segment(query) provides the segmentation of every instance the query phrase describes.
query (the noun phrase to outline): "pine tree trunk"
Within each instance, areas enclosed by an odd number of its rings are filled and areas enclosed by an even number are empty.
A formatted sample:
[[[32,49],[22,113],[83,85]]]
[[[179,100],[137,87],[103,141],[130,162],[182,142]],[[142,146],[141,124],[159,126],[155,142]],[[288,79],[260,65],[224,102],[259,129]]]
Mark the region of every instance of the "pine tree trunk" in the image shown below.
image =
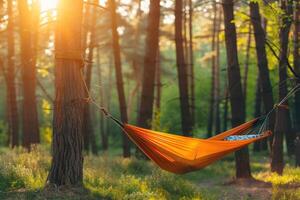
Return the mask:
[[[294,22],[295,26],[294,31],[294,48],[293,52],[294,60],[294,69],[298,75],[299,73],[300,75],[300,56],[299,51],[300,43],[299,39],[300,33],[300,2],[299,0],[295,0]],[[300,91],[299,91],[295,93],[295,100],[294,98],[295,106],[295,121],[294,119],[295,124],[294,125],[296,133],[295,149],[296,165],[298,168],[300,165]],[[299,85],[300,81],[297,81]]]
[[[191,103],[190,107],[191,111],[191,115],[192,127],[196,126],[195,125],[196,120],[195,118],[196,116],[195,111],[196,113],[195,100],[195,89],[194,70],[194,64],[193,45],[193,4],[192,0],[188,0],[189,8],[189,55],[190,81],[190,88],[189,86],[190,92],[190,99]]]
[[[215,107],[215,115],[214,113],[215,119],[214,118],[215,125],[215,134],[217,134],[221,132],[221,128],[220,109],[220,39],[219,35],[221,30],[221,24],[222,16],[221,11],[218,6],[217,8],[218,12],[219,12],[216,27],[217,27],[216,32],[216,55],[215,60],[216,58],[215,83]]]
[[[31,144],[40,143],[38,118],[37,107],[35,90],[36,88],[36,71],[34,63],[34,48],[32,36],[30,31],[33,27],[33,24],[31,22],[31,14],[29,10],[28,5],[26,0],[19,0],[18,3],[20,21],[21,57],[22,68],[21,68],[23,92],[23,111],[22,115],[23,133],[23,146],[29,149]]]
[[[261,86],[262,98],[265,112],[268,112],[273,109],[274,102],[273,97],[273,95],[271,83],[269,75],[268,63],[265,45],[266,43],[266,35],[264,29],[262,25],[261,17],[259,11],[259,6],[257,2],[250,1],[250,12],[251,20],[254,32],[254,35],[256,47],[257,62],[258,64],[259,74]],[[274,112],[270,114],[269,123],[269,128],[272,132],[274,129],[275,117],[275,113]],[[270,142],[272,142],[272,137],[270,137]]]
[[[246,52],[245,64],[244,75],[243,86],[243,90],[244,94],[245,102],[247,102],[247,87],[248,75],[249,67],[250,55],[251,41],[252,37],[250,36],[252,36],[252,32],[251,23],[249,23],[248,35],[247,39]]]
[[[215,116],[214,117],[215,111],[215,94],[216,80],[215,82],[216,76],[216,57],[215,53],[216,49],[216,32],[217,14],[217,9],[216,2],[213,2],[213,8],[214,12],[212,28],[212,33],[211,50],[213,54],[213,55],[211,58],[211,81],[211,85],[210,104],[210,108],[209,115],[207,132],[207,136],[208,138],[212,136],[213,129]]]
[[[227,56],[228,77],[230,100],[231,106],[232,118],[231,122],[233,127],[237,126],[241,124],[245,121],[245,102],[243,93],[242,88],[240,70],[238,59],[237,49],[237,45],[236,28],[234,22],[233,24],[234,18],[234,7],[233,0],[223,0],[224,21],[225,29],[225,40]],[[249,155],[248,148],[246,147],[235,153],[236,165],[236,178],[251,178],[251,173],[249,161]]]
[[[123,80],[122,72],[121,57],[119,40],[119,36],[117,30],[117,24],[118,16],[116,13],[116,5],[115,0],[109,0],[109,6],[111,14],[111,22],[113,50],[114,58],[115,72],[117,88],[121,118],[122,123],[126,123],[128,122],[127,109],[125,96]],[[130,152],[130,145],[129,140],[125,133],[123,135],[123,157],[130,157],[131,153]]]
[[[273,172],[277,172],[278,174],[282,174],[284,165],[283,154],[283,138],[284,134],[288,135],[291,131],[289,111],[287,102],[284,102],[277,110],[276,115],[276,119],[274,135],[272,156],[271,169]],[[282,83],[279,89],[279,99],[281,100],[287,95],[288,91],[286,82],[282,82],[287,79],[287,55],[289,35],[291,24],[291,20],[287,17],[282,17],[282,22],[279,35],[280,39],[280,45],[279,76],[279,82]],[[281,0],[280,3],[281,9],[284,15],[285,16],[290,15],[291,17],[292,11],[292,0]],[[294,146],[293,140],[291,146]],[[287,136],[287,141],[289,138]],[[288,149],[289,151],[289,146]]]
[[[183,9],[182,4],[182,0],[176,0],[175,3],[175,33],[176,53],[177,71],[178,75],[179,91],[180,98],[181,118],[181,123],[183,134],[187,136],[191,136],[192,134],[192,124],[189,104],[188,87],[187,69],[186,68],[184,54],[183,44],[182,25],[182,13]]]
[[[53,127],[53,139],[52,148],[53,154],[51,168],[48,177],[48,183],[58,186],[65,185],[73,186],[82,185],[83,173],[83,157],[82,153],[83,145],[82,124],[83,120],[83,113],[85,101],[84,85],[81,70],[83,66],[81,55],[82,51],[81,40],[82,29],[77,23],[81,24],[82,18],[82,13],[83,1],[79,0],[65,0],[59,2],[56,30],[56,58],[55,81],[56,94],[54,110]]]
[[[261,106],[262,108],[261,104],[262,100],[261,93],[261,87],[260,78],[258,77],[256,82],[256,86],[255,101],[255,109],[254,109],[255,111],[254,116],[255,118],[260,117],[262,113],[261,112]],[[253,152],[254,150],[254,152],[258,152],[262,150],[261,145],[262,145],[261,141],[256,141],[254,144]]]
[[[101,106],[105,106],[106,105],[104,101],[104,91],[105,87],[104,82],[102,76],[102,68],[100,60],[100,51],[101,50],[97,49],[97,59],[96,59],[98,74],[100,89],[99,93],[100,97],[100,104]],[[108,133],[105,129],[104,117],[105,117],[103,113],[100,113],[100,133],[102,150],[107,151],[108,149]],[[107,87],[107,91],[110,91],[109,88],[110,87]],[[108,93],[107,95],[109,95]],[[109,67],[110,69],[110,66]]]
[[[149,12],[147,32],[146,45],[146,50],[144,60],[144,65],[142,83],[142,90],[140,106],[139,113],[138,125],[145,128],[151,128],[151,122],[153,114],[154,95],[155,79],[155,74],[157,62],[157,57],[159,38],[159,32],[160,10],[160,1],[158,0],[156,1],[150,1],[150,8]]]
[[[8,17],[9,17],[8,21],[7,30],[7,47],[8,45],[7,52],[7,58],[8,56],[7,63],[8,68],[7,71],[7,103],[9,128],[10,142],[11,147],[14,147],[19,145],[19,119],[18,112],[16,95],[15,78],[15,49],[14,30],[13,9],[13,4],[12,0],[8,0],[7,3]]]
[[[94,55],[95,39],[95,29],[97,16],[97,12],[96,8],[94,8],[89,11],[92,12],[91,17],[91,23],[89,27],[90,33],[89,44],[88,49],[89,49],[87,58],[88,62],[86,65],[85,79],[86,87],[87,90],[90,91],[91,85],[92,74],[93,60]],[[91,149],[93,154],[97,154],[97,148],[94,130],[92,121],[91,116],[90,104],[91,103],[87,102],[84,107],[84,116],[83,121],[84,119],[83,128],[83,132],[85,141],[84,142],[86,151],[89,151],[89,145],[91,145]],[[93,3],[97,4],[98,0],[94,0]],[[86,90],[86,97],[89,98],[88,94]]]

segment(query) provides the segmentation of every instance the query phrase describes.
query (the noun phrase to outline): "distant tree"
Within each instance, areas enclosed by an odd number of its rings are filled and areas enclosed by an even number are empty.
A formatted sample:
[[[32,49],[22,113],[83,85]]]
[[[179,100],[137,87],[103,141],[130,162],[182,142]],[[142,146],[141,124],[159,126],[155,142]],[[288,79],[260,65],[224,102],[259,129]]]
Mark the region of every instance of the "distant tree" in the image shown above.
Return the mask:
[[[95,30],[97,15],[97,11],[94,6],[94,8],[89,10],[89,12],[91,12],[90,26],[88,26],[89,33],[90,33],[88,49],[87,62],[85,72],[85,80],[86,86],[87,91],[90,91],[92,78],[93,56],[94,58],[94,48],[96,44],[95,39]],[[86,142],[84,142],[85,144],[85,150],[89,152],[89,147],[91,144],[91,149],[93,154],[97,154],[97,151],[96,140],[91,117],[91,110],[90,105],[88,102],[85,106],[84,111],[84,116],[83,121],[84,119],[83,128],[84,138]],[[98,4],[98,0],[93,0],[92,4]],[[89,98],[88,94],[86,94],[87,98]]]
[[[118,15],[116,13],[116,4],[115,0],[109,0],[109,6],[111,17],[112,42],[113,48],[115,72],[116,77],[117,89],[118,94],[120,111],[121,117],[122,122],[127,123],[128,121],[127,108],[125,96],[125,95],[122,72],[121,57],[119,39],[119,35],[117,31],[118,24],[117,26]],[[130,145],[129,140],[125,133],[123,135],[123,157],[130,157]]]
[[[260,78],[258,77],[256,81],[256,85],[255,98],[254,113],[254,117],[256,118],[261,116],[262,114],[262,102],[261,91],[261,87]],[[262,150],[262,141],[259,140],[254,143],[253,151],[256,152],[258,152]]]
[[[256,86],[261,88],[262,101],[263,101],[265,112],[270,112],[273,108],[274,103],[271,83],[269,75],[268,63],[265,45],[266,45],[266,34],[262,23],[261,16],[259,10],[259,6],[257,2],[251,1],[250,4],[250,15],[253,28],[256,47],[256,51],[258,67],[259,71],[259,78],[260,78],[259,82],[262,86]],[[272,132],[274,129],[275,117],[274,113],[270,113],[269,124],[269,128]],[[270,140],[271,142],[272,140],[272,136]]]
[[[288,76],[287,75],[287,58],[289,37],[290,29],[292,21],[290,17],[292,16],[293,12],[293,0],[280,0],[280,7],[282,11],[280,30],[279,34],[280,40],[280,44],[279,67],[279,81],[281,84],[279,88],[279,99],[281,100],[287,95],[288,91],[286,80]],[[288,106],[288,102],[284,102],[281,106],[278,107],[276,114],[276,120],[274,134],[273,146],[271,166],[271,170],[279,174],[282,174],[284,165],[283,154],[283,137],[285,133],[287,137],[288,151],[290,149],[289,145],[294,146],[293,141],[289,144],[288,140],[290,140],[291,124],[290,115]]]
[[[188,79],[187,69],[185,63],[184,51],[183,42],[183,34],[182,36],[183,29],[182,25],[183,25],[182,21],[183,17],[182,13],[183,11],[183,4],[182,0],[176,0],[175,3],[175,36],[176,52],[176,56],[177,70],[178,76],[179,92],[180,98],[181,118],[181,122],[182,130],[184,135],[191,136],[192,134],[192,128],[190,108],[189,104]]]
[[[142,84],[142,91],[140,105],[139,114],[138,125],[145,128],[150,128],[153,114],[154,97],[155,79],[155,73],[158,59],[157,56],[159,40],[159,33],[160,11],[160,0],[150,1],[150,7],[148,19],[146,42],[143,73]]]
[[[8,18],[7,33],[7,70],[6,74],[7,96],[7,103],[8,117],[8,121],[10,141],[10,146],[14,147],[19,145],[19,121],[17,103],[16,95],[15,76],[15,50],[14,27],[13,6],[13,2],[12,0],[8,0],[7,3]]]
[[[241,124],[245,121],[245,101],[242,89],[240,70],[238,59],[237,46],[237,40],[235,23],[233,23],[234,19],[234,5],[233,0],[223,0],[224,23],[225,27],[225,39],[227,59],[228,83],[230,98],[231,110],[232,118],[231,122],[233,127],[237,126]],[[235,152],[236,168],[236,178],[251,178],[251,173],[249,159],[249,155],[248,148],[246,147]]]
[[[19,17],[20,27],[21,65],[22,65],[21,72],[22,78],[23,100],[22,104],[23,104],[22,124],[23,126],[23,146],[29,149],[31,144],[38,143],[40,142],[38,117],[37,108],[36,96],[35,92],[36,86],[36,69],[34,56],[35,51],[34,47],[34,41],[30,30],[35,29],[31,20],[32,16],[28,4],[26,0],[18,0]]]
[[[82,30],[78,23],[81,24],[82,20],[82,14],[83,0],[65,0],[59,2],[56,28],[55,57],[56,55],[55,83],[56,93],[54,109],[53,128],[52,159],[51,168],[48,177],[48,182],[57,186],[66,185],[81,185],[83,176],[83,157],[82,153],[83,145],[82,124],[83,120],[83,113],[85,101],[84,84],[82,78],[81,70],[83,66],[81,54],[81,38]]]

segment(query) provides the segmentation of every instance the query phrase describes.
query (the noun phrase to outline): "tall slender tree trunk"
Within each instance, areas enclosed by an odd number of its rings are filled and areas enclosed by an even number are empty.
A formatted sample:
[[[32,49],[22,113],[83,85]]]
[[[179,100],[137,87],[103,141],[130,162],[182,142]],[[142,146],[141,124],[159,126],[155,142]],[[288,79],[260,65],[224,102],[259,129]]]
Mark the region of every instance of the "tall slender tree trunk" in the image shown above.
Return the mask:
[[[227,57],[228,77],[230,100],[231,106],[232,118],[231,122],[233,127],[237,126],[241,124],[245,121],[245,101],[242,89],[240,70],[238,59],[237,49],[237,45],[236,28],[234,22],[233,24],[234,18],[234,7],[233,0],[223,0],[224,21],[225,29],[225,38]],[[246,147],[235,153],[236,165],[236,178],[251,178],[251,173],[249,161],[249,155],[248,148]]]
[[[247,102],[247,86],[248,76],[249,66],[250,56],[250,52],[252,36],[252,30],[251,23],[249,23],[248,35],[247,39],[246,50],[245,67],[244,72],[243,89],[244,94],[245,102]]]
[[[86,93],[87,98],[89,98],[88,94],[87,92],[90,91],[91,86],[92,74],[93,61],[94,53],[94,48],[96,44],[95,39],[95,28],[96,24],[97,14],[96,8],[94,8],[89,11],[92,12],[91,16],[91,20],[89,28],[90,32],[89,44],[88,49],[89,49],[87,58],[88,62],[86,66],[85,78],[86,88],[87,89]],[[97,149],[96,140],[91,117],[91,110],[89,102],[88,101],[85,105],[84,110],[84,116],[83,121],[84,119],[83,128],[84,139],[88,142],[84,142],[86,151],[89,151],[89,145],[91,145],[91,149],[93,154],[97,154]],[[96,4],[98,3],[98,0],[93,0],[93,3]]]
[[[23,146],[29,149],[31,144],[38,143],[40,142],[39,132],[39,128],[37,108],[35,89],[36,89],[36,68],[35,68],[33,55],[34,53],[33,45],[33,41],[31,33],[32,23],[32,17],[26,0],[18,0],[19,15],[20,23],[21,52],[21,60],[22,66],[21,71],[22,75],[23,97],[23,111],[22,115],[23,133]]]
[[[214,118],[215,125],[215,134],[217,134],[221,132],[221,128],[220,109],[220,37],[219,37],[221,29],[221,24],[222,16],[221,11],[217,6],[217,8],[219,12],[216,27],[217,28],[216,33],[216,55],[215,59],[216,59],[215,82],[215,105],[215,115],[214,113],[215,119]]]
[[[55,71],[55,83],[56,93],[54,111],[53,125],[52,162],[50,171],[48,177],[48,183],[56,186],[67,185],[73,186],[82,185],[83,175],[83,156],[82,152],[83,148],[83,138],[82,131],[83,113],[85,101],[84,84],[82,79],[81,70],[83,66],[81,54],[82,52],[81,38],[82,30],[78,23],[81,24],[82,20],[82,14],[83,0],[64,0],[59,3],[58,8],[58,12],[56,28],[55,55],[56,66]]]
[[[109,0],[109,6],[111,14],[111,19],[112,39],[115,69],[115,73],[117,86],[117,90],[118,94],[121,119],[123,123],[127,123],[128,122],[127,109],[125,96],[123,80],[122,72],[121,57],[119,39],[119,35],[117,31],[117,23],[118,17],[116,13],[116,5],[115,0]],[[123,133],[123,157],[130,157],[130,143],[128,138],[125,133],[124,135]]]
[[[280,6],[283,13],[279,35],[280,39],[280,49],[279,72],[279,82],[283,84],[279,88],[279,99],[281,100],[287,95],[288,91],[286,82],[282,82],[287,79],[287,55],[289,35],[291,24],[291,20],[288,16],[292,15],[292,0],[280,0]],[[284,165],[283,154],[283,138],[284,134],[288,135],[290,131],[290,126],[288,102],[284,102],[281,106],[278,107],[276,114],[276,121],[275,126],[273,146],[271,166],[271,171],[279,173],[277,174],[282,174]]]
[[[216,80],[215,82],[216,76],[216,54],[215,56],[216,50],[216,32],[217,14],[217,6],[215,0],[213,3],[213,8],[214,12],[212,28],[212,33],[211,50],[213,54],[213,55],[211,58],[211,67],[212,71],[211,76],[211,85],[210,104],[209,118],[208,121],[207,136],[208,138],[212,136],[213,129],[215,116],[214,117],[215,111],[215,100],[216,93],[215,95]]]
[[[99,96],[100,94],[100,104],[101,106],[105,106],[104,97],[104,89],[105,87],[102,75],[102,66],[100,60],[100,50],[98,47],[97,52],[97,58],[96,60],[98,73],[97,73],[98,75],[100,87]],[[105,129],[104,116],[101,112],[100,114],[100,133],[102,150],[106,151],[107,149],[108,151],[108,133]],[[107,91],[109,91],[109,87],[107,87]]]
[[[196,115],[195,98],[195,91],[194,64],[193,44],[193,12],[194,14],[193,8],[193,4],[192,0],[188,0],[189,12],[189,21],[188,19],[189,27],[189,62],[190,80],[190,88],[189,86],[190,92],[190,96],[191,106],[190,104],[191,111],[191,115],[192,127],[196,126],[195,125],[196,119],[195,120]]]
[[[188,82],[187,71],[185,63],[183,44],[182,25],[182,13],[183,9],[182,4],[182,0],[176,0],[175,3],[175,33],[176,53],[177,71],[178,75],[179,91],[180,98],[181,118],[181,123],[183,134],[187,136],[191,136],[192,134],[192,124],[189,104],[188,89]]]
[[[142,91],[140,107],[139,112],[139,118],[138,122],[139,126],[146,128],[150,128],[153,114],[154,95],[155,79],[155,74],[157,62],[157,57],[159,38],[159,32],[160,10],[160,1],[159,0],[155,1],[150,1],[150,8],[149,12],[148,23],[146,43],[146,50],[144,59],[144,63],[142,87]]]
[[[161,91],[162,87],[161,78],[161,64],[160,60],[161,60],[160,50],[158,49],[157,57],[156,72],[156,96],[155,107],[156,111],[160,112],[161,102]]]
[[[256,85],[255,102],[255,106],[254,110],[255,110],[254,116],[255,118],[260,117],[262,113],[261,110],[262,104],[261,106],[262,101],[261,92],[261,87],[260,78],[258,77],[256,81]],[[258,152],[262,150],[261,145],[262,147],[262,142],[260,141],[256,141],[254,144],[253,150],[254,152]]]
[[[294,69],[298,75],[299,73],[300,75],[300,56],[299,51],[300,43],[299,39],[300,35],[300,2],[299,0],[295,0],[294,22],[294,27],[295,25],[294,32],[294,47],[293,51],[294,61]],[[295,121],[294,119],[295,124],[294,125],[296,133],[295,149],[296,165],[298,168],[300,165],[300,91],[299,91],[295,93],[295,100],[294,98],[295,106]],[[297,83],[299,84],[300,82],[298,79]]]
[[[15,77],[15,50],[14,29],[13,8],[13,2],[12,0],[8,0],[7,2],[8,18],[7,32],[8,30],[7,38],[7,47],[8,45],[7,52],[8,57],[7,62],[7,74],[6,72],[7,78],[7,104],[8,113],[9,131],[11,148],[19,145],[19,120],[17,104],[16,96]]]
[[[262,99],[264,106],[265,113],[266,112],[270,112],[273,108],[274,103],[271,83],[269,75],[268,63],[265,45],[266,43],[266,36],[259,10],[259,6],[257,2],[251,1],[250,4],[250,12],[251,20],[254,32],[254,35],[256,47],[257,63],[258,63],[259,75],[261,87]],[[269,128],[272,132],[274,130],[275,116],[274,112],[270,114],[269,123]],[[270,142],[272,142],[272,137],[270,137]]]

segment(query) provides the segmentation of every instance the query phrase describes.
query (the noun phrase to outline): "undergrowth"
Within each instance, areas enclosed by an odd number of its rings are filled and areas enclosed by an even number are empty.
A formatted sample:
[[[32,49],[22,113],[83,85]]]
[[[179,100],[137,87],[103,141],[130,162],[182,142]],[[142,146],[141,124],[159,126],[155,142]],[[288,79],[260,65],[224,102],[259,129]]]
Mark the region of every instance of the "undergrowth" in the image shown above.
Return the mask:
[[[12,150],[4,149],[0,149],[0,199],[160,199],[224,199],[227,194],[230,200],[230,192],[236,192],[233,187],[221,185],[224,181],[234,176],[234,163],[232,157],[227,158],[202,170],[184,175],[175,175],[161,170],[150,162],[133,158],[129,159],[124,159],[120,157],[97,156],[85,156],[84,165],[84,190],[66,194],[65,192],[59,190],[53,194],[46,193],[44,189],[50,164],[51,158],[48,150],[38,147],[34,147],[30,153],[22,149],[16,149]],[[271,182],[273,185],[272,191],[273,199],[300,199],[300,191],[298,188],[300,184],[300,169],[296,169],[290,166],[286,166],[283,177],[269,172],[268,161],[261,159],[254,158],[252,162],[253,175],[256,179]]]

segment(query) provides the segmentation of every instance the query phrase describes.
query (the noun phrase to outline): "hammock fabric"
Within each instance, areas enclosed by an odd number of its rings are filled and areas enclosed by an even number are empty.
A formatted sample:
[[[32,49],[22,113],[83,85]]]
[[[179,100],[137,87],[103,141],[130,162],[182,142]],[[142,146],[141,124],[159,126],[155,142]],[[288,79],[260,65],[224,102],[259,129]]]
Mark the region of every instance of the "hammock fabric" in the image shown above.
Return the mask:
[[[224,139],[229,136],[236,135],[241,135],[252,129],[259,120],[260,119],[255,119],[232,129],[207,139],[200,139],[164,133],[141,128],[127,124],[123,126],[125,132],[134,143],[138,146],[141,151],[161,168],[167,171],[180,174],[198,170],[212,163],[226,155],[242,148],[253,142],[260,140],[271,135],[271,131],[266,131],[258,135],[258,137],[244,140],[226,141]]]

